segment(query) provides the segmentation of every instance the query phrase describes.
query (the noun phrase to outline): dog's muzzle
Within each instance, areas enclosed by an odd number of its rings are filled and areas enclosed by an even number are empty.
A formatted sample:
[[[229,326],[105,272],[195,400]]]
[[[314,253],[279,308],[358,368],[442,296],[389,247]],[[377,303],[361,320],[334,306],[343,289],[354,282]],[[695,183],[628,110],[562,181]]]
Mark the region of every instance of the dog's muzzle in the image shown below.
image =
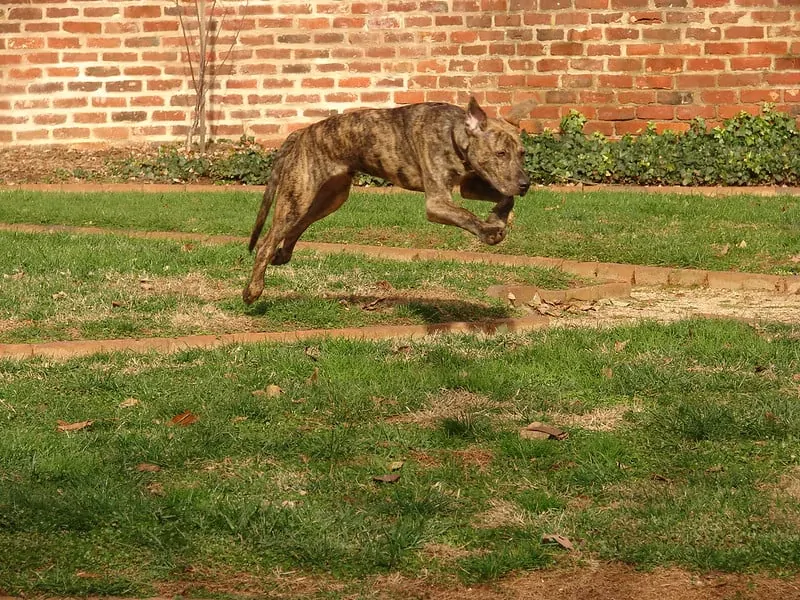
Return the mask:
[[[531,184],[530,180],[526,175],[522,175],[519,179],[518,183],[519,187],[519,191],[518,196],[524,196],[529,189]]]

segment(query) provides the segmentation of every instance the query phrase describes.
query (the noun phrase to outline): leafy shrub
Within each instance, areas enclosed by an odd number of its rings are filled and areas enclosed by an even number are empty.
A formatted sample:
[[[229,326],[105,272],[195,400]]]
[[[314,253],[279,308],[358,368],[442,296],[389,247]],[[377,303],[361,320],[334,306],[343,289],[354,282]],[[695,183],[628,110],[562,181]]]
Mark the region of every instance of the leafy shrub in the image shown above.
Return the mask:
[[[543,184],[568,183],[595,183],[649,185],[800,185],[800,135],[793,117],[766,106],[761,115],[755,116],[743,112],[709,131],[703,119],[695,119],[686,133],[666,132],[659,134],[651,124],[638,136],[627,135],[618,140],[611,140],[598,133],[584,134],[585,117],[574,110],[562,119],[559,132],[546,131],[540,134],[521,134],[526,151],[525,166],[533,182]],[[115,165],[112,172],[119,178],[163,182],[188,182],[207,180],[222,183],[265,184],[271,172],[274,151],[264,149],[251,138],[243,136],[236,144],[220,142],[212,144],[208,153],[201,155],[174,145],[161,146],[155,155],[138,155]],[[360,173],[353,179],[356,186],[385,186],[390,184],[380,178]]]
[[[762,115],[756,116],[743,112],[708,131],[703,119],[695,119],[687,132],[680,134],[669,131],[659,134],[651,124],[638,136],[627,135],[617,141],[609,140],[597,132],[589,137],[582,132],[587,119],[575,111],[563,117],[558,135],[549,131],[536,135],[523,134],[523,143],[526,148],[526,168],[535,182],[544,184],[576,182],[651,185],[751,185],[774,184],[796,185],[800,180],[800,136],[793,117],[773,110],[767,105]]]

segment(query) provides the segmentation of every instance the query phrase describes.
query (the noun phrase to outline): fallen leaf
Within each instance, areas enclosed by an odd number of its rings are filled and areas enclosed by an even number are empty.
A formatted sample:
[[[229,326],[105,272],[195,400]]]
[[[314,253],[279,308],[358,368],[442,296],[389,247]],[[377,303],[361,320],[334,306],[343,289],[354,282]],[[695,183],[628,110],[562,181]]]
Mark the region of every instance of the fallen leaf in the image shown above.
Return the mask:
[[[668,478],[659,474],[652,474],[651,477],[652,480],[657,481],[669,483],[672,481]]]
[[[181,251],[185,252],[189,252],[193,250],[195,246],[191,243],[186,243],[181,246]]]
[[[96,579],[102,577],[98,574],[84,571],[79,571],[75,573],[75,577],[86,579]]]
[[[364,310],[368,311],[372,311],[377,309],[379,304],[385,301],[385,298],[378,298],[360,307]]]
[[[59,291],[51,296],[53,300],[59,300],[64,299],[68,297],[66,292],[62,291]]]
[[[175,416],[170,420],[170,424],[175,425],[184,426],[188,426],[198,421],[200,419],[190,411],[185,411],[185,412]]]
[[[114,300],[111,303],[112,308],[118,308],[124,306],[124,304],[123,302]]]
[[[724,466],[720,465],[716,465],[705,469],[705,473],[711,474],[709,473],[717,473],[722,472],[725,470]]]
[[[320,353],[320,349],[315,346],[305,346],[304,352],[308,357],[315,361],[319,360]]]
[[[150,494],[157,496],[164,496],[165,492],[163,486],[160,482],[149,482],[145,488]]]
[[[622,300],[612,298],[611,300],[610,298],[611,305],[617,307],[626,307],[630,305],[630,302]]]
[[[613,371],[612,369],[608,367],[604,367],[601,372],[603,377],[609,379],[613,378]]]
[[[90,420],[82,421],[73,423],[69,423],[62,420],[57,420],[57,430],[61,432],[78,431],[86,428],[92,425],[94,421]]]
[[[235,416],[230,422],[234,424],[242,422],[247,420],[249,418],[246,416]]]
[[[141,463],[135,467],[138,472],[157,472],[161,470],[160,466],[153,464],[145,463]]]
[[[134,398],[130,397],[132,398],[128,398],[121,402],[118,406],[120,408],[127,408],[132,407],[138,405],[140,401],[138,399]]]
[[[265,389],[267,397],[276,397],[281,395],[284,391],[278,385],[270,384]]]
[[[541,543],[546,544],[556,544],[567,550],[572,551],[574,550],[574,547],[570,540],[567,538],[558,534],[544,534],[541,539]]]
[[[283,500],[281,504],[282,507],[291,509],[295,508],[296,504],[296,502],[292,500]]]
[[[391,471],[397,471],[401,469],[404,465],[404,461],[395,461],[391,463],[390,462],[389,469]]]
[[[391,474],[386,474],[378,476],[375,476],[372,478],[374,482],[383,483],[394,483],[400,479],[400,475],[395,473]]]
[[[800,263],[800,254],[799,254],[792,256],[789,260],[794,263]]]
[[[515,306],[516,298],[516,296],[511,292],[510,291],[507,295],[507,298],[511,306]]]
[[[311,385],[315,384],[318,380],[319,374],[319,370],[316,366],[311,374],[306,381],[307,384]]]
[[[796,382],[800,382],[800,373],[796,373],[792,375],[792,381]]]
[[[720,257],[724,256],[728,253],[730,248],[730,244],[726,243],[726,244],[720,246],[715,244],[713,245],[716,249],[716,256]]]
[[[738,245],[739,249],[743,249],[747,247],[747,242],[744,240],[742,240]]]
[[[618,352],[623,351],[629,342],[631,340],[626,340],[622,341],[616,341],[614,345],[614,349]]]
[[[527,439],[547,439],[552,438],[558,440],[563,440],[568,438],[569,434],[566,432],[556,427],[539,422],[533,422],[520,430],[520,437]]]
[[[139,284],[141,289],[147,291],[153,290],[154,288],[153,284],[151,279],[143,278],[139,280]]]

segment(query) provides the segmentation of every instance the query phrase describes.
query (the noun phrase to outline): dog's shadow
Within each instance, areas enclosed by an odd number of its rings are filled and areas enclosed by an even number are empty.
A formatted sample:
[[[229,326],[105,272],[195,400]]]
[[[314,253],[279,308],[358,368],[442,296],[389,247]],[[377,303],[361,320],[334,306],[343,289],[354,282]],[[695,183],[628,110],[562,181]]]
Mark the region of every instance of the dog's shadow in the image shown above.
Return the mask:
[[[321,317],[349,323],[356,320],[342,313],[370,313],[374,315],[385,315],[387,324],[399,321],[421,321],[427,324],[445,323],[450,321],[467,322],[506,318],[514,316],[510,307],[468,300],[425,298],[397,295],[374,295],[328,294],[324,297],[295,294],[288,294],[277,297],[271,297],[260,300],[245,310],[245,314],[252,317],[275,315],[276,317],[290,313],[295,321],[315,321]],[[382,319],[371,318],[367,320],[373,323]]]

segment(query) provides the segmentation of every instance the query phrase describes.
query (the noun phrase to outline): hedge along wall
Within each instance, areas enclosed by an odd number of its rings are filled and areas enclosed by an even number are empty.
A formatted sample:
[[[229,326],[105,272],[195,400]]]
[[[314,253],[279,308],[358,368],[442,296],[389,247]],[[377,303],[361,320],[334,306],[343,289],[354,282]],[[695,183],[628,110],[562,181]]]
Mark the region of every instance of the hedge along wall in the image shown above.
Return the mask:
[[[532,97],[541,102],[524,126],[531,131],[557,127],[560,117],[573,108],[590,118],[587,130],[616,135],[638,131],[650,120],[661,128],[686,129],[689,119],[700,116],[714,122],[743,110],[758,112],[763,101],[800,115],[800,0],[392,0],[383,2],[338,0],[219,0],[229,15],[225,18],[213,60],[219,65],[240,23],[242,31],[227,64],[221,69],[210,97],[211,136],[235,138],[245,133],[274,146],[291,130],[335,112],[366,105],[384,106],[423,101],[444,101],[465,104],[471,93],[492,112],[507,110],[509,103]],[[0,144],[82,143],[164,141],[182,139],[190,122],[193,92],[175,3],[170,1],[0,0]]]

